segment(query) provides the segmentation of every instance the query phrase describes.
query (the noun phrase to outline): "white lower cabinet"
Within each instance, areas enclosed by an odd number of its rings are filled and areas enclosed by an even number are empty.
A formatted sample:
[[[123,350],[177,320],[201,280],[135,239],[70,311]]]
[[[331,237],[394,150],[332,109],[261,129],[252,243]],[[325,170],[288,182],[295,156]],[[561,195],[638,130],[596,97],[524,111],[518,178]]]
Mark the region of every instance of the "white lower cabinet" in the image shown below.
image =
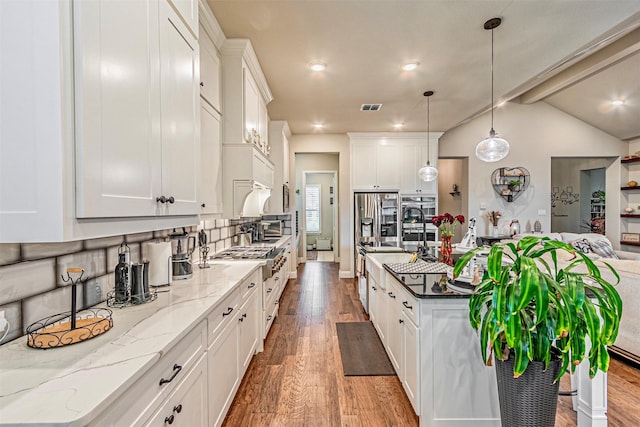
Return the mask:
[[[404,321],[403,326],[403,344],[402,348],[404,372],[402,383],[406,393],[417,415],[420,415],[419,395],[420,385],[420,361],[419,328],[404,311],[402,317]]]
[[[216,427],[221,425],[223,421],[227,411],[231,404],[240,381],[239,365],[238,361],[240,357],[238,344],[240,328],[237,322],[232,322],[222,332],[218,338],[209,348],[207,353],[208,365],[209,403],[209,416],[211,424]]]
[[[160,408],[145,425],[149,427],[170,425],[180,427],[208,426],[207,373],[207,363],[206,359],[203,355],[193,369],[176,388],[172,395],[168,397]]]
[[[404,380],[404,366],[402,362],[402,353],[403,327],[402,310],[398,298],[398,293],[395,286],[389,286],[387,289],[387,308],[388,334],[386,348],[391,361],[401,382]]]
[[[239,367],[241,377],[245,373],[261,339],[260,330],[261,319],[260,294],[255,287],[251,292],[243,306],[239,310],[237,317],[240,324],[239,339]]]
[[[369,275],[370,285],[375,289],[376,295],[375,299],[376,307],[376,313],[377,321],[374,325],[379,335],[382,342],[386,347],[388,324],[387,318],[389,317],[387,312],[388,302],[388,296],[385,289],[381,287],[379,283],[375,279],[373,275]]]

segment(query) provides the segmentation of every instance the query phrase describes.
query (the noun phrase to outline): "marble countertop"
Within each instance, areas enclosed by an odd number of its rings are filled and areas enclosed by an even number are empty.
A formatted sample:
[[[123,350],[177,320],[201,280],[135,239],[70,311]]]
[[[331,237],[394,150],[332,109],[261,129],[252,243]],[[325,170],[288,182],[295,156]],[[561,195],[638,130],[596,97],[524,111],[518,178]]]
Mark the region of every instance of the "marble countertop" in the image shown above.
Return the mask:
[[[202,270],[195,268],[193,278],[174,282],[166,288],[170,292],[160,292],[156,300],[142,305],[113,309],[113,328],[105,334],[84,342],[66,347],[43,350],[28,348],[24,336],[0,347],[0,425],[62,425],[83,426],[104,410],[133,384],[173,346],[204,318],[237,285],[263,263],[263,261],[247,261],[237,262],[211,261],[211,268]]]

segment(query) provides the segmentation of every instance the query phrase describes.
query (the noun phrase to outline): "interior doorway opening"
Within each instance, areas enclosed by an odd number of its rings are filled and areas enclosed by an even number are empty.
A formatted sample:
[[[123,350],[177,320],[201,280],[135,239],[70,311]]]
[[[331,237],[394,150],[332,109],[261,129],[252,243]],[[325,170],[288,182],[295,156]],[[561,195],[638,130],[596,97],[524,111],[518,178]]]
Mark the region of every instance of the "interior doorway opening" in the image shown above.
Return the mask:
[[[300,215],[302,224],[303,232],[304,261],[311,260],[333,262],[337,259],[338,226],[338,205],[337,201],[338,187],[337,170],[322,171],[318,170],[312,171],[303,171],[303,180]]]
[[[616,158],[551,158],[551,232],[592,233],[604,234],[607,232],[605,207],[607,198],[607,169],[615,162]]]

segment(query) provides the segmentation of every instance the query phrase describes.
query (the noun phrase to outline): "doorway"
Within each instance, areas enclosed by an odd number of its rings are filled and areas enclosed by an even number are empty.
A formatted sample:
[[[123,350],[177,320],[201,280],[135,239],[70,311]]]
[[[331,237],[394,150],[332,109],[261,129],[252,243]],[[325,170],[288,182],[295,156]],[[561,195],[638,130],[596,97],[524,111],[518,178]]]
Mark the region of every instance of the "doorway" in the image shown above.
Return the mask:
[[[468,187],[468,158],[438,158],[438,199],[437,214],[450,213],[455,216],[459,214],[463,215],[467,221],[469,217],[468,210],[468,204],[469,196]],[[465,234],[467,229],[466,225],[461,225],[455,230],[455,234],[452,238],[452,243],[459,243]]]
[[[607,168],[617,159],[613,158],[551,158],[551,232],[591,233],[605,234],[606,230],[605,201],[606,197],[606,182]]]
[[[327,171],[303,171],[302,197],[301,216],[303,233],[304,261],[309,260],[327,262],[334,262],[337,258],[337,247],[338,235],[337,231],[338,217],[338,204],[337,200],[338,190],[337,169]]]

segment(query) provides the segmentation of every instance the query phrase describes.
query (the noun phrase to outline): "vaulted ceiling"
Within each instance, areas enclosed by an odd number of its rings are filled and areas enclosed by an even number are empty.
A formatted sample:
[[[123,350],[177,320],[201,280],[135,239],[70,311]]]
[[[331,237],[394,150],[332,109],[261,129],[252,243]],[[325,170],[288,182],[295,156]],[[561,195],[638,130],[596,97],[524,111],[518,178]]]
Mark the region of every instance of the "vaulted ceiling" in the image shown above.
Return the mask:
[[[494,30],[495,101],[528,102],[544,101],[621,139],[632,139],[640,136],[640,0],[592,0],[570,1],[544,0],[340,0],[207,0],[227,38],[250,38],[274,97],[268,108],[271,120],[288,120],[293,133],[329,133],[394,131],[393,123],[404,123],[402,131],[426,131],[425,90],[436,91],[430,101],[431,131],[446,131],[488,110],[491,99],[491,32],[483,29],[484,21],[501,16],[502,24]],[[359,111],[364,103],[382,103],[382,108],[375,112]],[[315,60],[327,64],[326,71],[314,72],[307,66]],[[400,66],[409,62],[420,62],[416,71],[403,71]],[[618,99],[625,103],[614,108],[609,102]],[[322,130],[314,129],[316,123],[325,125]]]

